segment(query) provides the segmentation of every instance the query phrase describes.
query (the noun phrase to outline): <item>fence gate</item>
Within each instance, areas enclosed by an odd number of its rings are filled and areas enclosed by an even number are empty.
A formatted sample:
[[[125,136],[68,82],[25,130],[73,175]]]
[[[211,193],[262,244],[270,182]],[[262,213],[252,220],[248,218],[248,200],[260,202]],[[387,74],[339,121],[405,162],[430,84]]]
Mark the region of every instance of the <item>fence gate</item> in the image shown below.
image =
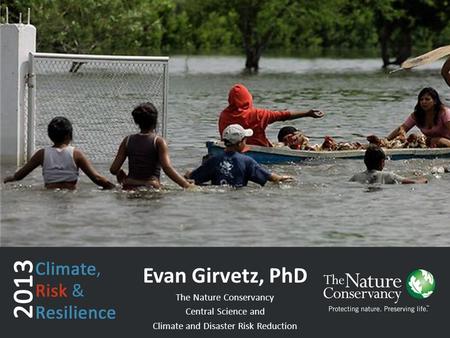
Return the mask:
[[[137,104],[148,101],[153,103],[158,110],[158,131],[166,137],[168,78],[168,57],[131,57],[30,53],[28,84],[29,88],[27,103],[28,107],[27,134],[27,157],[31,156],[35,149],[50,144],[47,134],[47,125],[54,116],[65,116],[72,122],[74,131],[73,136],[73,144],[81,149],[94,163],[110,163],[123,137],[138,130],[131,117],[131,111]]]

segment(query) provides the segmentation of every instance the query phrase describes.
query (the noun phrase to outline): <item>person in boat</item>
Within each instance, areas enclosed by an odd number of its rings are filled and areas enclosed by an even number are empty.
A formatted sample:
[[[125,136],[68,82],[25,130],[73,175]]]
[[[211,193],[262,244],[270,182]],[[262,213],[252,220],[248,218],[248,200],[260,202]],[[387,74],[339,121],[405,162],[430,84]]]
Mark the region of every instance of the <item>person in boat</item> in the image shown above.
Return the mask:
[[[157,135],[156,130],[158,111],[152,103],[148,102],[141,104],[134,108],[132,115],[134,122],[140,127],[140,132],[136,134],[130,135],[124,138],[120,145],[116,156],[110,168],[110,172],[117,177],[117,179],[124,189],[133,189],[139,187],[145,187],[158,189],[161,187],[160,178],[161,167],[168,177],[180,186],[184,188],[189,188],[193,186],[173,168],[170,160],[168,147],[166,141],[162,137]],[[123,163],[128,157],[128,175],[122,168]]]
[[[278,182],[293,179],[289,176],[282,176],[269,172],[259,164],[252,158],[241,153],[246,147],[246,138],[251,137],[254,132],[250,129],[244,129],[240,124],[232,124],[224,129],[222,136],[226,147],[223,153],[213,156],[208,159],[199,167],[193,171],[186,173],[185,178],[194,180],[196,184],[202,184],[211,180],[211,185],[228,185],[236,187],[242,187],[247,185],[248,181],[255,182],[263,187],[267,181]]]
[[[279,131],[277,137],[278,141],[283,145],[295,150],[315,150],[309,146],[309,138],[304,135],[301,131],[296,128],[292,126],[283,126]]]
[[[443,66],[441,70],[441,74],[448,86],[450,87],[450,58],[449,56],[443,65]],[[450,165],[445,168],[445,172],[448,173],[450,172]]]
[[[418,96],[418,101],[413,112],[402,125],[397,128],[388,135],[387,140],[390,141],[396,138],[406,138],[406,134],[412,127],[417,126],[426,137],[426,144],[430,147],[450,147],[450,109],[443,105],[436,90],[430,87],[428,87],[421,90]]]
[[[450,87],[450,56],[443,65],[442,69],[441,70],[441,74],[448,86]]]
[[[405,178],[394,173],[390,172],[383,171],[385,164],[386,156],[382,148],[376,145],[370,144],[365,153],[364,160],[365,165],[367,170],[363,172],[354,175],[350,180],[352,182],[357,182],[365,184],[393,184],[400,183],[404,184],[423,183],[427,183],[427,179],[423,178],[415,179]]]
[[[253,105],[253,100],[252,96],[246,87],[241,84],[235,84],[229,92],[228,99],[229,104],[220,114],[218,124],[220,136],[222,136],[224,129],[231,124],[240,124],[244,129],[253,129],[253,135],[247,139],[247,144],[252,145],[256,145],[268,147],[273,147],[272,143],[266,138],[265,130],[269,124],[279,121],[291,120],[305,117],[320,118],[324,116],[323,112],[314,109],[303,112],[277,111],[255,108]]]
[[[310,144],[308,138],[300,131],[296,128],[292,126],[285,126],[280,129],[277,136],[278,140],[282,145],[287,146],[291,149],[298,150],[321,151],[332,151],[351,150],[364,149],[365,146],[360,144],[359,142],[350,143],[348,142],[337,142],[330,136],[325,136],[324,140],[322,144]]]
[[[42,166],[42,171],[45,187],[49,189],[75,189],[78,181],[80,169],[96,184],[106,189],[110,189],[116,186],[107,179],[98,173],[87,158],[82,151],[70,145],[72,140],[73,130],[71,122],[66,117],[54,117],[47,127],[49,139],[53,142],[53,146],[49,146],[38,150],[24,166],[18,170],[15,174],[4,179],[4,183],[22,180],[24,178],[38,166]]]

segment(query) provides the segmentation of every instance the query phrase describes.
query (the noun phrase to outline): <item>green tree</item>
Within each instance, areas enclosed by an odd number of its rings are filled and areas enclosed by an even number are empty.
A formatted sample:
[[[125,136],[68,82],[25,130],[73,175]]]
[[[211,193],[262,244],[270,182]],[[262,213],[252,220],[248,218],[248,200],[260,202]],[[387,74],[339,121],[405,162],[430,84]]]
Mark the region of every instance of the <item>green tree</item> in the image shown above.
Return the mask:
[[[297,1],[293,0],[281,0],[277,1],[269,0],[230,0],[225,2],[214,0],[203,3],[202,11],[214,11],[223,15],[227,14],[236,19],[235,23],[240,33],[240,38],[243,50],[246,56],[245,68],[249,71],[257,72],[259,68],[259,62],[263,52],[267,49],[271,42],[276,39],[284,36],[284,40],[288,41],[292,36],[295,29],[291,29],[308,18],[311,11],[310,8],[314,8],[318,6],[316,1],[308,0]],[[323,1],[320,6],[324,7],[323,3],[328,3],[331,1]]]
[[[13,13],[26,12],[29,7],[32,12],[32,23],[38,28],[38,50],[45,52],[80,53],[95,53],[134,54],[138,53],[151,54],[160,50],[164,29],[162,23],[164,17],[171,15],[175,3],[171,0],[150,1],[142,0],[85,0],[81,1],[67,0],[17,0],[7,4]]]
[[[374,22],[379,34],[379,40],[383,62],[383,67],[393,64],[399,65],[411,56],[414,43],[414,37],[421,32],[428,31],[434,34],[438,34],[444,30],[448,24],[450,18],[448,9],[450,5],[449,0],[418,0],[414,1],[400,0],[374,0],[374,6],[375,18]]]
[[[7,0],[2,2],[2,7],[10,6],[11,22],[17,22],[19,12],[26,13],[29,6],[32,11],[32,22],[38,29],[38,50],[44,52],[149,55],[163,53],[214,53],[225,54],[244,53],[246,57],[245,68],[249,71],[258,71],[261,55],[266,52],[275,52],[279,55],[303,55],[312,50],[323,55],[330,50],[341,51],[351,49],[358,50],[380,48],[384,66],[399,64],[412,54],[412,50],[427,50],[450,42],[450,0],[320,0],[149,0]]]

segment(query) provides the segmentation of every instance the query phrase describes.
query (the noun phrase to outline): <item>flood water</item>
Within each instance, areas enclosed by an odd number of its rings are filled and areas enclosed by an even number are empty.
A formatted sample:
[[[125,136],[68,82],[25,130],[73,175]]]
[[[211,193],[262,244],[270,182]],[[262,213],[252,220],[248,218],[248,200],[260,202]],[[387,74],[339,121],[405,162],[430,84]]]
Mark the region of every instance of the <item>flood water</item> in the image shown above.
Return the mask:
[[[263,188],[253,185],[238,190],[225,187],[206,187],[196,191],[183,191],[163,175],[165,190],[153,192],[100,191],[83,174],[77,191],[46,191],[43,187],[40,168],[22,181],[1,186],[1,245],[6,246],[446,246],[450,245],[450,220],[448,208],[450,197],[450,174],[432,174],[432,167],[450,165],[450,159],[423,160],[416,159],[405,161],[387,161],[385,169],[404,176],[425,175],[429,180],[429,184],[370,187],[347,181],[355,173],[365,169],[362,160],[332,160],[268,166],[275,173],[293,175],[295,182],[278,185],[269,183]],[[227,105],[227,92],[234,83],[243,82],[253,94],[256,106],[279,110],[283,109],[300,110],[315,108],[323,110],[327,115],[322,119],[303,118],[295,121],[274,123],[267,131],[271,139],[275,139],[278,129],[287,124],[296,126],[318,143],[327,134],[341,141],[364,141],[363,135],[375,134],[384,136],[404,121],[415,105],[421,87],[432,86],[439,91],[446,104],[450,104],[450,90],[439,75],[439,63],[409,72],[399,72],[389,75],[381,70],[379,59],[352,60],[263,58],[259,75],[251,76],[242,74],[243,59],[230,57],[173,57],[170,63],[168,139],[173,164],[182,173],[197,166],[206,152],[205,141],[216,138],[218,113]],[[109,163],[97,163],[95,167],[112,179],[108,172]],[[14,166],[2,167],[2,177],[14,173]],[[76,125],[84,122],[74,121],[76,138]]]

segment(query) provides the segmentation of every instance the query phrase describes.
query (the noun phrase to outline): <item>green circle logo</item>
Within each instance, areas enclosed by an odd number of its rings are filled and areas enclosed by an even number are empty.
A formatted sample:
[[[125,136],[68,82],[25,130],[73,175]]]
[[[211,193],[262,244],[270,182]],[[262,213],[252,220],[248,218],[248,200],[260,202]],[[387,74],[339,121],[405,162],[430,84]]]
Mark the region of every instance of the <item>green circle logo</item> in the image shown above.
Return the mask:
[[[407,290],[409,295],[417,299],[423,299],[427,298],[434,292],[435,288],[435,281],[433,276],[430,272],[423,269],[417,269],[409,274],[406,285]]]

